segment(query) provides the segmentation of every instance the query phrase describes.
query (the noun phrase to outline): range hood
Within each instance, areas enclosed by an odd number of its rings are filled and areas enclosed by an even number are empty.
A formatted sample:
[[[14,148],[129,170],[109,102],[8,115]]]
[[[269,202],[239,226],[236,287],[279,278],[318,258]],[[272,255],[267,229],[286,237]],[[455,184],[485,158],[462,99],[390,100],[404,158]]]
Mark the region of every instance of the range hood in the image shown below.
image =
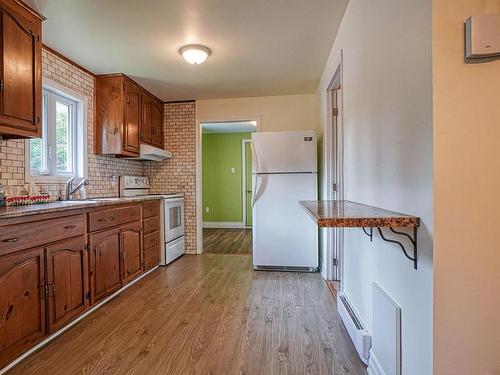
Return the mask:
[[[140,157],[129,158],[127,159],[140,160],[155,161],[159,162],[163,161],[172,157],[172,153],[160,148],[145,144],[140,144]]]

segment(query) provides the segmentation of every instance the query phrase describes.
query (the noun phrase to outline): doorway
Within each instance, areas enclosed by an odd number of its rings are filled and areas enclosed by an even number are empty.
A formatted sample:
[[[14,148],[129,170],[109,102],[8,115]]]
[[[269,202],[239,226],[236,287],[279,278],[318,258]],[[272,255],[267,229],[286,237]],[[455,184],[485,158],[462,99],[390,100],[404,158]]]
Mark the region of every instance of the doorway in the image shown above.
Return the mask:
[[[337,67],[326,93],[326,116],[325,139],[325,169],[326,175],[325,198],[329,200],[344,200],[344,156],[343,133],[343,110],[342,61],[342,50],[337,60]],[[326,230],[326,279],[332,281],[335,290],[341,290],[341,285],[343,269],[343,254],[344,232],[342,228],[332,228]]]
[[[251,133],[257,130],[255,121],[228,121],[224,122],[201,122],[201,172],[202,244],[204,253],[233,254],[252,254],[252,211],[251,207],[252,191],[251,167],[252,163],[251,150]]]

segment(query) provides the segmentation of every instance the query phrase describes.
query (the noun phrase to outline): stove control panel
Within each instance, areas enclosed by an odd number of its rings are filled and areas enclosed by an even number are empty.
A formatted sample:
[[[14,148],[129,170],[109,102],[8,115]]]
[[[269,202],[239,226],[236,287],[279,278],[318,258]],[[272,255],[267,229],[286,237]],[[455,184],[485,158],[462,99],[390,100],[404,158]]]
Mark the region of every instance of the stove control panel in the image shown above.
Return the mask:
[[[148,178],[143,176],[120,176],[120,190],[122,191],[128,189],[149,189],[150,186]]]

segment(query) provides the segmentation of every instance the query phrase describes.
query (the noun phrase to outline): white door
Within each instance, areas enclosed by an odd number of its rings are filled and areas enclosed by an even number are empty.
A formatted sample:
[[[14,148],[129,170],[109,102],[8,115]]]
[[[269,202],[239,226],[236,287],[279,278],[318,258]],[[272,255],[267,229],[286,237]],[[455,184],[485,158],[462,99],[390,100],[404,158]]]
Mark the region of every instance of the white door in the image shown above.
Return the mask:
[[[317,135],[315,131],[289,131],[285,132],[261,132],[252,134],[252,149],[253,153],[252,168],[252,173],[282,173],[293,172],[297,173],[308,172],[317,172]]]
[[[316,224],[299,205],[300,200],[317,200],[317,175],[313,173],[305,174],[269,174],[253,175],[255,192],[254,193],[253,218],[253,260],[254,266],[297,267],[318,268],[318,234]]]

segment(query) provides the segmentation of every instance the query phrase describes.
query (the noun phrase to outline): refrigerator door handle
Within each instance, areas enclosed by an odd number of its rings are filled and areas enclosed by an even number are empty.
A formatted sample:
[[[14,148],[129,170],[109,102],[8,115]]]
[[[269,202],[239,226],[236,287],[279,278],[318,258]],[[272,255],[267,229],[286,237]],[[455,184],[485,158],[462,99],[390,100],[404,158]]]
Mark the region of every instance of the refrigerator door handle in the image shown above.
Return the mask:
[[[255,183],[254,196],[252,202],[252,209],[256,203],[262,196],[267,184],[267,180],[268,176],[264,174],[264,175],[255,174]],[[258,179],[262,180],[261,184],[258,184]]]

